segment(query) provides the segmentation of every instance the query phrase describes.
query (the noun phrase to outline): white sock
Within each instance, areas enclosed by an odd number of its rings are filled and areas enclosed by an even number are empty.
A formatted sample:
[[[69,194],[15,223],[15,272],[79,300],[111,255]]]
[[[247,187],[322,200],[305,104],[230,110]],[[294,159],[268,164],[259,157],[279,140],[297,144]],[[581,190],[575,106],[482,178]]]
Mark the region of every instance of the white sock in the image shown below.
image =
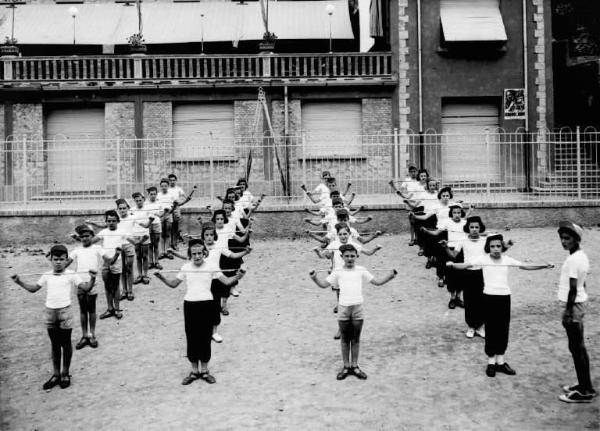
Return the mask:
[[[496,361],[495,356],[490,356],[492,357],[488,357],[488,365],[495,365]]]
[[[496,363],[499,365],[503,365],[504,363],[504,356],[502,355],[496,355]]]

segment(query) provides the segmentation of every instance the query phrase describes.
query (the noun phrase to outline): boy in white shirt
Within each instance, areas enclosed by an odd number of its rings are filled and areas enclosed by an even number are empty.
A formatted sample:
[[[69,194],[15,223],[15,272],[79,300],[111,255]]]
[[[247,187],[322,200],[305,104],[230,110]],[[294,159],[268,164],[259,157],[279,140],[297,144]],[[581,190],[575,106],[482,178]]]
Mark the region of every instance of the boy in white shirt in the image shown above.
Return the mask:
[[[157,195],[157,201],[161,204],[163,208],[168,208],[170,213],[162,219],[161,236],[161,253],[158,258],[160,259],[165,258],[171,258],[173,257],[166,253],[166,249],[168,248],[167,241],[170,241],[171,237],[173,218],[172,212],[175,211],[178,204],[173,193],[169,192],[169,185],[170,183],[168,178],[162,178],[159,183],[160,189]],[[175,249],[177,247],[170,247]]]
[[[149,262],[149,268],[163,269],[159,262],[159,249],[162,230],[162,226],[163,218],[167,217],[170,208],[165,206],[157,200],[158,189],[154,186],[152,186],[147,189],[148,200],[144,204],[143,208],[148,211],[154,217],[149,229],[150,239]]]
[[[172,196],[174,201],[178,202],[178,206],[174,209],[173,214],[173,218],[171,228],[171,248],[177,249],[177,245],[180,239],[182,240],[179,227],[179,223],[181,219],[181,211],[179,206],[184,203],[186,197],[185,193],[182,188],[177,185],[177,176],[173,173],[168,175],[169,186],[168,191]]]
[[[33,293],[44,287],[47,287],[45,321],[52,348],[53,376],[43,384],[43,389],[48,390],[58,385],[64,389],[71,385],[69,370],[72,356],[71,336],[73,317],[71,305],[71,292],[74,287],[85,292],[91,290],[95,284],[96,272],[92,270],[89,271],[90,281],[85,283],[78,274],[66,269],[68,258],[67,248],[63,245],[55,245],[50,249],[49,257],[53,270],[43,274],[36,284],[23,282],[16,273],[11,277],[19,286]],[[61,358],[62,360],[62,372],[61,369]]]
[[[562,247],[570,253],[562,265],[558,293],[558,298],[563,308],[562,324],[566,331],[569,345],[569,349],[572,355],[578,381],[577,385],[567,385],[562,388],[566,393],[559,396],[560,400],[569,403],[587,403],[591,402],[596,393],[592,385],[590,373],[589,358],[584,341],[584,327],[583,320],[585,309],[585,304],[588,298],[585,288],[586,277],[590,267],[588,258],[580,246],[583,230],[580,226],[568,221],[564,221],[559,224],[558,232]]]
[[[364,319],[362,290],[363,284],[368,283],[379,286],[386,283],[395,277],[397,271],[393,269],[389,275],[376,278],[362,266],[356,266],[355,262],[358,257],[358,252],[355,246],[350,244],[341,245],[339,250],[345,265],[339,269],[334,269],[325,280],[318,279],[315,270],[310,272],[310,278],[321,288],[331,287],[340,291],[339,301],[338,322],[341,333],[341,348],[343,364],[343,368],[337,375],[337,380],[344,380],[350,373],[363,380],[368,376],[358,366],[360,336]]]
[[[115,258],[110,259],[99,245],[91,243],[94,237],[94,231],[88,226],[83,224],[75,227],[76,235],[73,237],[82,242],[82,247],[74,249],[69,257],[67,266],[74,262],[76,265],[75,270],[84,281],[89,281],[89,276],[80,273],[92,270],[98,272],[105,259],[109,265]],[[75,346],[77,350],[81,349],[87,345],[93,348],[98,348],[98,343],[95,335],[96,321],[96,305],[97,295],[96,284],[90,290],[86,291],[78,289],[77,294],[80,310],[80,319],[82,331],[82,336],[79,342]]]

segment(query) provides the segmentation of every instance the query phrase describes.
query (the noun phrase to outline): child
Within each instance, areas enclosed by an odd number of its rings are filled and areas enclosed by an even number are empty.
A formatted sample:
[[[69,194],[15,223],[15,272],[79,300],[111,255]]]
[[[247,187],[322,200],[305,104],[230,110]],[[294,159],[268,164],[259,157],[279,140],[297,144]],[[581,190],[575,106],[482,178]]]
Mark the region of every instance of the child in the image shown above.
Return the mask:
[[[49,257],[52,267],[52,271],[45,272],[35,284],[22,281],[16,273],[11,277],[19,286],[33,293],[44,287],[47,287],[45,321],[52,348],[53,376],[42,386],[44,390],[48,390],[58,385],[63,389],[69,387],[71,382],[69,372],[72,355],[72,348],[71,339],[73,315],[71,305],[71,291],[73,287],[83,291],[88,291],[93,288],[96,278],[96,273],[93,269],[89,271],[90,281],[86,282],[77,274],[65,269],[68,261],[68,251],[64,245],[54,245],[49,252]],[[61,356],[62,358],[62,372],[61,369]]]
[[[344,264],[342,268],[334,269],[325,280],[319,280],[314,270],[310,272],[311,279],[321,288],[333,287],[339,290],[339,302],[338,323],[341,334],[341,348],[343,368],[337,375],[337,380],[344,380],[350,373],[363,380],[367,378],[367,374],[359,368],[358,363],[360,339],[364,318],[362,288],[364,283],[370,283],[377,286],[382,285],[394,278],[398,271],[393,270],[390,275],[379,278],[376,278],[363,267],[354,265],[359,253],[355,246],[347,243],[339,248]]]
[[[505,362],[504,357],[508,342],[510,319],[511,292],[508,282],[508,266],[516,266],[524,270],[536,270],[554,267],[550,264],[540,265],[524,264],[517,260],[503,254],[506,249],[502,235],[497,234],[487,237],[484,249],[486,254],[459,265],[448,261],[449,266],[455,266],[459,268],[468,268],[481,265],[483,274],[484,285],[483,296],[484,320],[486,333],[485,344],[485,353],[489,359],[485,374],[489,377],[494,377],[499,372],[509,375],[515,375],[516,371]]]
[[[126,239],[126,234],[122,230],[118,229],[120,218],[118,214],[115,210],[109,210],[105,212],[105,223],[107,227],[99,232],[93,240],[93,242],[102,242],[102,247],[106,255],[113,259],[109,262],[105,261],[102,270],[102,276],[104,283],[107,302],[107,310],[99,316],[99,319],[105,319],[112,316],[120,320],[123,316],[119,306],[120,297],[119,284],[122,271],[122,251],[121,246]]]
[[[427,191],[419,195],[417,203],[413,205],[407,201],[407,202],[413,209],[413,221],[416,234],[417,242],[419,246],[418,256],[425,255],[426,251],[425,249],[426,245],[424,236],[420,227],[433,228],[437,225],[437,217],[436,212],[442,205],[440,201],[437,197],[439,182],[434,179],[428,179],[427,184]],[[433,261],[429,255],[428,260],[426,264],[426,268],[433,266]]]
[[[216,383],[216,379],[209,373],[208,364],[211,358],[211,342],[214,324],[216,320],[217,312],[211,290],[212,280],[216,279],[225,285],[230,285],[243,277],[245,271],[239,270],[234,277],[226,277],[216,268],[210,266],[204,261],[208,255],[208,251],[201,241],[192,239],[188,244],[188,257],[190,261],[182,266],[175,279],[168,279],[159,272],[155,272],[156,277],[171,288],[175,288],[185,281],[186,291],[183,306],[186,338],[187,342],[187,357],[191,364],[192,370],[188,376],[183,379],[182,384],[187,385],[200,378],[210,384]]]
[[[569,347],[573,360],[578,381],[577,385],[567,385],[562,388],[566,393],[559,396],[560,400],[569,403],[587,403],[591,402],[596,393],[592,385],[590,373],[589,358],[585,345],[583,317],[588,296],[585,290],[586,277],[589,270],[589,260],[580,245],[582,239],[583,229],[572,222],[564,221],[559,224],[558,231],[562,247],[570,253],[562,266],[558,291],[558,298],[563,309],[562,324],[567,334]]]
[[[150,232],[149,228],[152,226],[154,219],[153,211],[144,207],[145,197],[139,192],[135,192],[131,195],[137,207],[131,213],[131,217],[134,221],[132,232],[133,239],[135,243],[135,252],[138,277],[132,281],[134,285],[140,283],[149,284],[149,279],[147,275],[149,267],[149,262],[148,258],[150,243]]]
[[[328,179],[332,177],[329,171],[323,171],[321,175],[321,182],[312,192],[307,190],[306,186],[303,183],[301,186],[302,189],[313,203],[318,205],[322,207],[326,204],[326,200],[329,195],[331,191],[327,184]]]
[[[159,249],[161,237],[163,219],[168,216],[169,211],[169,207],[164,207],[161,203],[157,201],[157,195],[158,191],[156,187],[152,186],[147,189],[148,197],[148,201],[145,202],[143,208],[149,212],[154,217],[149,229],[150,240],[149,261],[149,268],[163,269],[161,264],[159,262]]]
[[[394,189],[395,193],[406,199],[411,199],[417,194],[425,191],[424,185],[419,181],[419,172],[415,166],[411,165],[408,169],[408,175],[400,186],[400,189],[397,189],[393,180],[389,181],[390,186]],[[412,246],[416,244],[416,234],[414,228],[414,220],[409,212],[410,239],[409,246]]]
[[[190,194],[186,196],[182,188],[177,185],[177,176],[173,173],[168,175],[169,186],[168,191],[172,195],[173,201],[178,203],[173,210],[172,222],[170,236],[171,248],[176,249],[179,241],[183,241],[180,230],[181,211],[180,208],[191,200],[193,194],[198,187],[194,186]]]
[[[76,263],[76,271],[84,281],[88,281],[84,272],[91,271],[98,272],[100,263],[105,260],[110,264],[115,258],[109,258],[101,247],[91,242],[94,237],[94,231],[83,223],[75,228],[77,238],[81,241],[82,247],[76,249],[71,252],[71,256],[68,261],[67,267],[74,262]],[[98,342],[95,335],[96,319],[96,303],[97,297],[96,284],[90,290],[86,291],[78,289],[77,296],[80,308],[80,319],[82,331],[82,337],[75,347],[78,351],[87,345],[93,348],[98,348]]]
[[[168,258],[172,259],[173,257],[166,253],[167,246],[167,242],[170,242],[173,218],[173,211],[177,209],[178,202],[175,198],[174,194],[169,192],[169,188],[170,182],[168,178],[162,178],[159,183],[160,190],[157,196],[157,200],[163,208],[169,208],[169,212],[162,218],[161,235],[161,249],[162,253],[159,255],[158,259]]]

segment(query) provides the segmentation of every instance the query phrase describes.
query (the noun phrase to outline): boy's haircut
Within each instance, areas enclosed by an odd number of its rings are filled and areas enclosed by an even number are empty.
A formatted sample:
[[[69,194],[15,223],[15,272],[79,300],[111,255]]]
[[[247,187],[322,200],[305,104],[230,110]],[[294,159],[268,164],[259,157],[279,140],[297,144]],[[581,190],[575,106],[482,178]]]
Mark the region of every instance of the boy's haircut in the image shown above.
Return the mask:
[[[329,177],[331,176],[330,172],[328,171],[323,171],[321,175],[322,178]]]
[[[157,187],[153,186],[151,186],[146,189],[146,190],[149,194],[150,193],[153,191],[158,192]]]
[[[248,183],[246,179],[244,178],[239,178],[236,184],[236,185],[240,186],[239,185],[243,183],[247,185]]]
[[[338,231],[338,234],[340,230],[345,229],[349,232],[350,232],[350,229],[347,223],[343,222],[339,222],[341,223],[336,223],[334,227],[335,227],[337,233]]]
[[[140,197],[144,198],[144,195],[142,193],[138,192],[134,192],[132,195],[133,200],[134,199],[138,197]]]
[[[122,204],[125,204],[129,209],[130,207],[130,206],[126,200],[122,198],[120,198],[115,201],[117,207]]]
[[[408,170],[409,171],[415,170],[416,172],[417,168],[415,165],[409,165]]]
[[[204,251],[203,252],[203,253],[205,257],[208,255],[208,251],[203,241],[199,239],[191,239],[188,244],[188,249],[187,251],[188,259],[191,259],[191,249],[194,247],[202,247]]]
[[[233,203],[235,202],[230,199],[224,199],[222,203],[222,207],[223,206],[226,204],[236,205]]]
[[[326,182],[331,183],[332,183],[336,182],[336,178],[334,177],[328,177],[326,181]]]
[[[343,200],[340,198],[334,198],[336,199],[332,199],[332,206],[336,205],[337,204],[343,205]]]
[[[116,210],[114,210],[110,209],[112,210],[107,210],[105,213],[105,220],[106,222],[107,218],[111,216],[116,218],[117,222],[120,222],[120,218]]]
[[[340,196],[340,191],[338,190],[332,190],[330,193],[330,198],[331,198],[335,195]]]
[[[339,250],[342,255],[343,255],[343,253],[347,251],[351,251],[357,253],[359,253],[358,252],[355,246],[351,244],[344,244],[340,246]]]
[[[450,199],[454,198],[453,197],[453,193],[451,187],[447,186],[443,187],[438,191],[438,199],[442,199],[441,198],[442,193],[448,192],[450,195]]]
[[[169,179],[165,177],[164,177],[160,179],[159,184],[167,183],[165,184],[169,185]]]
[[[336,210],[336,215],[338,219],[341,218],[349,218],[349,213],[346,209],[342,208],[343,209]]]
[[[214,211],[213,216],[211,220],[214,223],[216,223],[216,216],[218,215],[222,215],[224,219],[224,224],[227,224],[229,221],[227,216],[224,210],[223,209],[219,209],[219,210]]]
[[[204,235],[205,231],[209,230],[213,230],[214,236],[215,241],[218,240],[218,235],[216,231],[216,227],[214,223],[212,222],[206,222],[202,224],[201,229],[201,236],[202,242],[204,239]]]
[[[60,244],[52,246],[48,254],[49,257],[56,256],[60,256],[64,255],[68,257],[68,250],[64,245]]]
[[[172,173],[168,175],[168,179],[174,178],[173,179],[177,180],[177,176],[173,173]]]
[[[226,189],[225,195],[226,195],[230,193],[234,193],[236,192],[236,188],[232,187],[230,187]]]
[[[76,234],[80,236],[87,232],[87,233],[91,233],[92,236],[94,236],[94,232],[89,226],[85,224],[82,224],[75,227]]]
[[[501,242],[502,248],[502,252],[506,251],[507,249],[504,242],[503,235],[501,234],[495,234],[486,238],[486,242],[484,248],[485,253],[490,253],[490,243],[493,241],[498,240]]]

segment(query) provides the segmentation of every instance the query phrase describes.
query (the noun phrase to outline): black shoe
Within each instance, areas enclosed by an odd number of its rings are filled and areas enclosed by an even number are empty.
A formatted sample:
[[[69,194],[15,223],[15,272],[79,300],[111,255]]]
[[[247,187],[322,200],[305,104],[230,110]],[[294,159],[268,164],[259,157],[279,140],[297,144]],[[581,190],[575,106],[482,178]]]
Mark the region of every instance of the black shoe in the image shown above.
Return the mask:
[[[486,370],[486,375],[489,377],[495,377],[496,373],[496,365],[494,364],[488,364]]]
[[[449,304],[448,302],[448,306],[450,309],[454,309],[456,308],[456,304],[455,299],[450,299]]]
[[[431,261],[429,260],[428,260],[425,265],[426,270],[427,269],[430,269],[433,265]]]
[[[79,342],[75,345],[76,350],[79,350],[88,345],[90,341],[89,340],[87,337],[82,337]]]
[[[159,269],[157,270],[162,270],[163,268],[163,267],[160,263],[156,263],[154,266],[154,268]]]
[[[71,382],[70,376],[68,375],[61,375],[59,384],[61,389],[64,389],[70,386]]]
[[[339,380],[344,380],[347,376],[351,374],[351,372],[350,368],[345,367],[337,374],[336,379]]]
[[[506,363],[499,365],[500,364],[496,364],[495,368],[497,372],[500,372],[509,375],[515,375],[516,373],[516,371],[510,367],[507,363]]]
[[[44,390],[48,390],[60,384],[60,377],[55,375],[53,375],[48,381],[44,383],[42,387]]]
[[[463,300],[462,300],[458,298],[456,298],[455,301],[455,305],[459,307],[464,308],[464,304]]]

